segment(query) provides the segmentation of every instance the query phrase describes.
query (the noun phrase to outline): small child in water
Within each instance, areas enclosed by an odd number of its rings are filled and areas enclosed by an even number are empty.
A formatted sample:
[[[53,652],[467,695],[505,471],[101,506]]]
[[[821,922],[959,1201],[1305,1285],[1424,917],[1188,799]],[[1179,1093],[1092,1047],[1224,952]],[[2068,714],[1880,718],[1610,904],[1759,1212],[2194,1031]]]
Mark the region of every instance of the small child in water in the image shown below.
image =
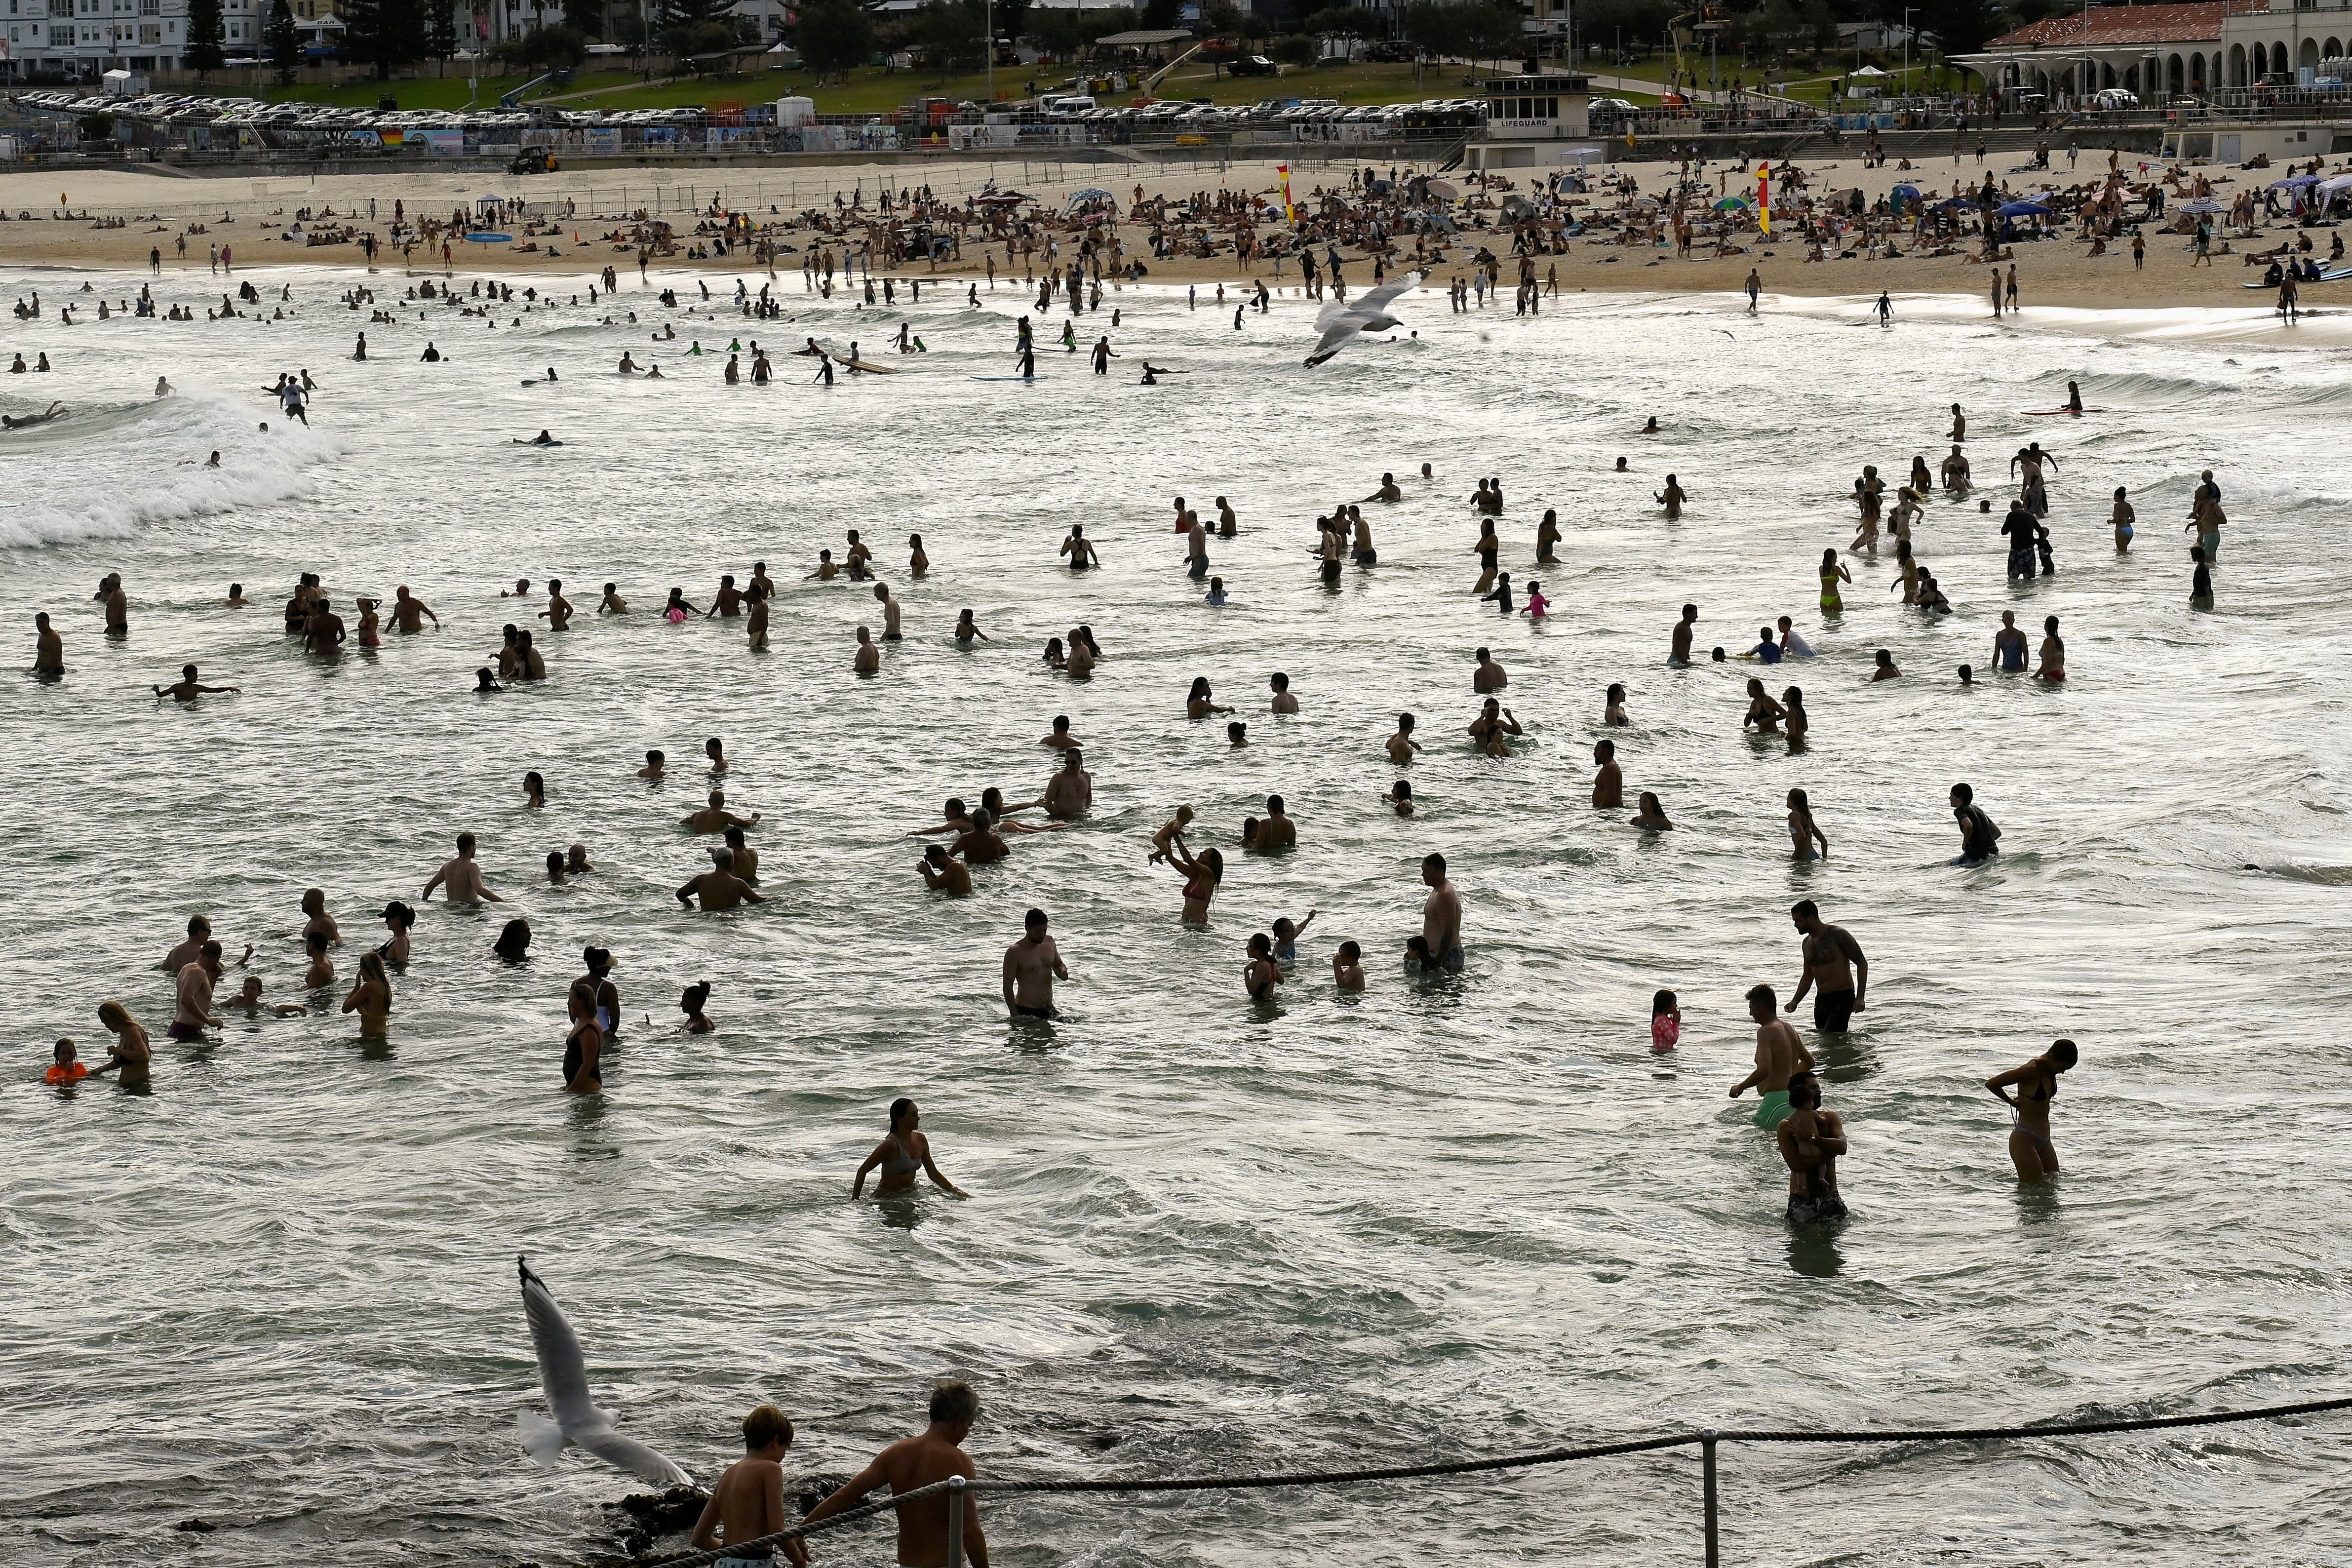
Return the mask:
[[[74,1083],[88,1076],[88,1067],[77,1060],[77,1047],[71,1038],[59,1038],[53,1050],[53,1064],[45,1071],[45,1083],[51,1085],[66,1085]]]
[[[1361,949],[1354,940],[1342,942],[1332,958],[1335,983],[1339,989],[1360,991],[1365,989],[1365,981],[1361,966]]]
[[[1286,917],[1277,917],[1273,923],[1272,929],[1274,941],[1273,954],[1277,961],[1285,963],[1294,962],[1297,958],[1296,944],[1298,938],[1312,922],[1318,911],[1311,909],[1304,919],[1295,923]]]
[[[1653,1054],[1663,1054],[1674,1050],[1678,1045],[1681,1017],[1675,992],[1661,989],[1654,996],[1651,1031]]]
[[[1530,580],[1527,585],[1527,597],[1525,608],[1519,613],[1538,623],[1547,617],[1549,601],[1540,590],[1540,582]]]
[[[1227,597],[1221,576],[1213,576],[1210,580],[1209,591],[1204,596],[1204,603],[1212,607],[1223,607],[1227,603]]]
[[[714,1031],[715,1026],[703,1012],[711,990],[709,982],[699,982],[684,989],[679,1005],[687,1019],[684,1029],[688,1034],[707,1034]]]
[[[1153,835],[1153,848],[1147,858],[1147,865],[1161,863],[1166,860],[1171,845],[1183,843],[1183,831],[1192,821],[1194,814],[1189,804],[1178,806],[1172,817]]]

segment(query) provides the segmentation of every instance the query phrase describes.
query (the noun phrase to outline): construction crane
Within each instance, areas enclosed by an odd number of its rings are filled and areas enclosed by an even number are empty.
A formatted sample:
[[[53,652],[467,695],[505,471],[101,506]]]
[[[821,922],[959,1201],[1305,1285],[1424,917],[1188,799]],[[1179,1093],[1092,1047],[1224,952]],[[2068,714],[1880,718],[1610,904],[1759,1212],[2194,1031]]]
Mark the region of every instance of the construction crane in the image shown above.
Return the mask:
[[[572,79],[572,70],[560,68],[543,74],[502,95],[499,101],[499,108],[511,110],[519,107],[529,91],[543,83],[552,82],[558,86],[568,85]]]
[[[1199,51],[1202,47],[1201,43],[1195,43],[1159,69],[1140,80],[1139,84],[1141,92],[1148,97],[1155,97],[1157,85],[1178,66]]]
[[[1693,33],[1701,28],[1712,31],[1720,26],[1723,6],[1718,4],[1704,4],[1692,10],[1675,16],[1668,23],[1668,33],[1674,54],[1674,75],[1678,82],[1687,74],[1683,52],[1691,41]]]

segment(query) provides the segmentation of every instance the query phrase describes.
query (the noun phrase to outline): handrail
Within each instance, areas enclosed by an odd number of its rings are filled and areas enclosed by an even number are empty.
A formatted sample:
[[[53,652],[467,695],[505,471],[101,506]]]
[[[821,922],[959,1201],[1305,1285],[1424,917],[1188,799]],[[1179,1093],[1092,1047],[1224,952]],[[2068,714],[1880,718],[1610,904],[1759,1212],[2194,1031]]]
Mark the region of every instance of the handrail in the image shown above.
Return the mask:
[[[2162,1417],[1952,1428],[1696,1430],[1649,1437],[1446,1462],[1331,1471],[1119,1479],[1022,1479],[956,1477],[741,1543],[642,1560],[646,1568],[701,1568],[730,1555],[760,1554],[784,1543],[946,1492],[951,1496],[951,1553],[960,1554],[962,1499],[966,1490],[1013,1494],[1207,1491],[1320,1487],[1490,1472],[1699,1445],[1702,1451],[1705,1560],[1709,1568],[1718,1568],[1716,1449],[1723,1443],[1788,1444],[1988,1441],[2110,1434],[2278,1419],[2352,1408],[2352,1396],[2286,1405]]]

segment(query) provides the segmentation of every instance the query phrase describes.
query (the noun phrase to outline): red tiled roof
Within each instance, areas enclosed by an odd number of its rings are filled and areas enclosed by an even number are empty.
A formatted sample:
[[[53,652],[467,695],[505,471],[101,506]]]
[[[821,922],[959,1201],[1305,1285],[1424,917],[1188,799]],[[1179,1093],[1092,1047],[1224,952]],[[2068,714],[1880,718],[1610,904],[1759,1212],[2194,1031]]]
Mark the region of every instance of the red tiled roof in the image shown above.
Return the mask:
[[[2218,41],[2225,15],[2267,10],[2269,0],[2203,0],[2184,4],[2098,5],[2084,14],[2079,12],[2051,17],[1990,40],[1986,50],[2060,46],[2074,47]]]

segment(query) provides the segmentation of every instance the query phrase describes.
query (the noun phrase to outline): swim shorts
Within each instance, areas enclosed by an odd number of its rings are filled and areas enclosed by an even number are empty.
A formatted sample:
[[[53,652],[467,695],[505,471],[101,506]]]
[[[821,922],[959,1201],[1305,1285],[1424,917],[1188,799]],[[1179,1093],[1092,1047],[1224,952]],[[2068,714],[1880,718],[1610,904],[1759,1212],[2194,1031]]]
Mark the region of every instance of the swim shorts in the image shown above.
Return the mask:
[[[1852,1014],[1854,1008],[1856,994],[1849,989],[1836,992],[1817,991],[1814,1012],[1814,1022],[1816,1030],[1825,1032],[1843,1032],[1848,1029]]]
[[[1772,1130],[1793,1112],[1786,1089],[1764,1093],[1753,1117],[1754,1124],[1759,1128]]]
[[[167,1028],[167,1037],[173,1039],[184,1041],[202,1038],[202,1026],[174,1020]]]
[[[1012,1008],[1012,1015],[1016,1017],[1033,1017],[1049,1019],[1059,1019],[1058,1010],[1051,1006],[1042,1007],[1032,1007],[1014,1004]]]
[[[1464,948],[1458,943],[1448,948],[1437,957],[1438,965],[1449,973],[1461,973],[1465,966],[1465,956]]]
[[[1846,1217],[1847,1210],[1841,1198],[1832,1194],[1816,1197],[1790,1195],[1786,1211],[1786,1218],[1791,1225],[1811,1225]]]
[[[1187,575],[1197,580],[1206,575],[1209,563],[1205,555],[1196,555],[1190,558]]]
[[[2033,552],[2031,547],[2023,549],[2013,549],[2009,552],[2007,574],[2010,578],[2030,578],[2035,575],[2035,560]]]

